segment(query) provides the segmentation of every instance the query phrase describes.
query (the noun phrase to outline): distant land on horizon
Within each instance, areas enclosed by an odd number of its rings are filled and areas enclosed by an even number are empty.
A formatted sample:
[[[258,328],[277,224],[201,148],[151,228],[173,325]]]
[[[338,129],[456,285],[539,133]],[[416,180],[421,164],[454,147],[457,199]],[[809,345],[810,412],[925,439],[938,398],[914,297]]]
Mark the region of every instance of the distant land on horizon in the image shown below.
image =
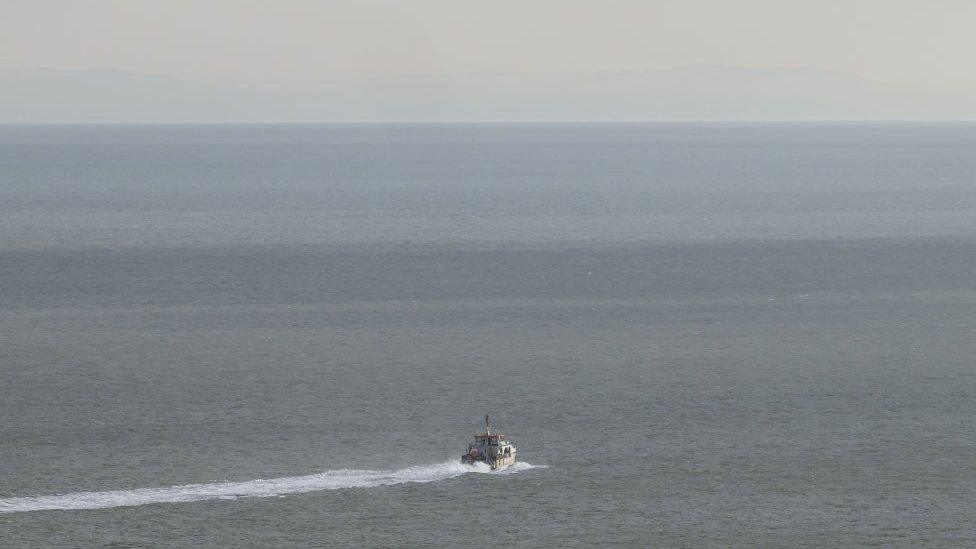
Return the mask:
[[[479,72],[467,74],[249,82],[208,82],[116,70],[0,69],[0,123],[161,123],[364,122],[508,122],[791,121],[976,120],[976,90],[961,88],[924,88],[870,81],[848,73],[814,68],[750,68],[715,66],[691,66],[679,68],[637,71],[553,72]]]

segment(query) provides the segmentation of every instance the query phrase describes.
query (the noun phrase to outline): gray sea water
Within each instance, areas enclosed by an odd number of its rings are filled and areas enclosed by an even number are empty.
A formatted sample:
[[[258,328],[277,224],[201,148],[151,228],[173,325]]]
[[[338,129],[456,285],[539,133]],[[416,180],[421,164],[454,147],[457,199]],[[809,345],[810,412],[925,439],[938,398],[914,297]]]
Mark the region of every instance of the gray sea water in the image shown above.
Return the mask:
[[[976,546],[976,281],[976,126],[959,124],[679,124],[675,125],[288,126],[5,126],[0,134],[0,546],[590,547],[595,546]],[[463,468],[456,459],[486,412],[517,445],[523,466],[500,474]]]

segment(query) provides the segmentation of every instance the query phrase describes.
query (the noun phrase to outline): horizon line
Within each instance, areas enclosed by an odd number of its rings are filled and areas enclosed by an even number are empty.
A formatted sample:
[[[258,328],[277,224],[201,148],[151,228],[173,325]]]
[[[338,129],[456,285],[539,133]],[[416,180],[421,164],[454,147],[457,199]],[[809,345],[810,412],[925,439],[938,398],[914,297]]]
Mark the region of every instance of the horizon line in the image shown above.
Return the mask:
[[[893,119],[707,119],[703,120],[691,119],[608,120],[417,120],[406,121],[388,120],[338,121],[310,121],[306,122],[284,121],[185,121],[181,122],[145,121],[20,122],[10,122],[0,121],[0,126],[197,126],[395,126],[402,126],[501,125],[659,125],[679,124],[683,125],[782,124],[970,124],[976,123],[976,119]]]

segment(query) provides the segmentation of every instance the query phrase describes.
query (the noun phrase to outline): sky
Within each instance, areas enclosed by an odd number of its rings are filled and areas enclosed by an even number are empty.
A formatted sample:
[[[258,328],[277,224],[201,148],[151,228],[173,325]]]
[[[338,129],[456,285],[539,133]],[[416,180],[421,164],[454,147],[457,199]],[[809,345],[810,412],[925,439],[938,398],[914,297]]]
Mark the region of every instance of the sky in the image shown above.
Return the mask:
[[[319,78],[416,74],[448,74],[483,71],[573,71],[665,68],[699,64],[753,67],[817,67],[853,73],[871,79],[917,84],[976,85],[973,55],[976,50],[976,2],[969,0],[664,0],[495,0],[491,2],[458,0],[340,1],[318,0],[1,0],[0,5],[0,67],[108,68],[199,79]]]
[[[585,74],[600,71],[648,71],[700,66],[778,69],[816,69],[849,75],[867,82],[930,90],[976,88],[973,54],[976,50],[976,2],[969,0],[519,0],[470,1],[466,0],[151,0],[0,0],[0,70],[39,68],[70,71],[108,69],[208,83],[281,86],[299,90],[304,82],[371,78],[434,77],[494,74]]]

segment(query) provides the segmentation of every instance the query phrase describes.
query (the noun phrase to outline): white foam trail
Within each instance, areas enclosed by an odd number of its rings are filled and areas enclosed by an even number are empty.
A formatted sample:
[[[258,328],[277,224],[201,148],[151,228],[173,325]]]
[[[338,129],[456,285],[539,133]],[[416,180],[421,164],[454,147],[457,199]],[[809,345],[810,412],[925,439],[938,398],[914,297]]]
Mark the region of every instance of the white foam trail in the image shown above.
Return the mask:
[[[485,464],[467,465],[456,462],[447,462],[438,464],[416,466],[398,470],[384,471],[358,470],[335,470],[304,476],[234,482],[195,484],[168,487],[96,492],[82,492],[59,495],[0,499],[0,513],[8,513],[47,510],[97,509],[158,503],[172,503],[219,499],[234,499],[242,497],[267,497],[316,491],[361,487],[371,487],[411,483],[423,483],[449,479],[468,473],[510,474],[529,469],[541,467],[522,462],[502,470],[490,471]]]

